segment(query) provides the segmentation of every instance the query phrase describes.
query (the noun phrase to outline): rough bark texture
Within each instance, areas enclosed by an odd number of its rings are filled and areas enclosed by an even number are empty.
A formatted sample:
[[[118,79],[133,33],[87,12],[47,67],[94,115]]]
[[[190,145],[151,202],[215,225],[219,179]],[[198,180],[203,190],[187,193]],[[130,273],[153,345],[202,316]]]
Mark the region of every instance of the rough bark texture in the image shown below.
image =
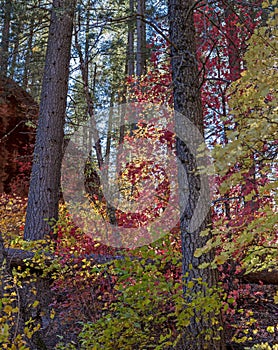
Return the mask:
[[[128,32],[127,45],[126,64],[126,76],[130,76],[134,75],[135,70],[134,63],[134,31],[135,27],[134,26],[133,19],[128,20]],[[134,0],[129,0],[129,8],[131,17],[134,13]]]
[[[10,38],[9,40],[10,28],[11,19],[12,1],[10,0],[6,0],[4,6],[3,5],[4,13],[4,20],[2,32],[2,37],[0,51],[0,73],[4,76],[8,75],[7,74],[8,63],[9,55],[9,46]]]
[[[177,131],[181,128],[187,127],[185,121],[186,119],[193,123],[203,135],[203,120],[199,78],[196,57],[195,30],[193,16],[194,0],[168,0],[169,8],[170,40],[172,44],[171,52],[172,58],[172,69],[174,92],[174,108],[177,113],[175,119]],[[211,254],[207,255],[203,255],[199,258],[194,257],[194,253],[197,248],[204,245],[208,237],[200,237],[200,232],[210,224],[210,215],[208,214],[201,224],[192,232],[188,232],[193,215],[199,200],[206,200],[206,198],[200,198],[201,179],[196,170],[196,159],[184,141],[177,137],[177,154],[180,161],[179,176],[180,198],[180,205],[182,209],[180,222],[182,238],[183,262],[183,272],[185,275],[186,282],[200,278],[210,286],[217,282],[217,276],[216,271],[198,268],[199,264],[203,262],[210,261],[212,258]],[[192,319],[190,325],[184,330],[184,336],[179,348],[196,350],[211,349],[225,349],[225,345],[222,332],[218,332],[217,329],[222,323],[221,316],[210,315],[217,318],[218,323],[217,327],[213,326],[211,322],[203,320],[203,317],[196,311],[195,315]],[[220,340],[206,340],[203,331],[207,328],[213,329],[215,337],[219,336]],[[194,282],[193,293],[205,288]],[[188,193],[183,193],[186,187],[188,188]],[[192,128],[192,137],[194,137],[194,128]],[[185,132],[191,137],[189,131]],[[198,143],[193,147],[198,147]],[[197,320],[198,315],[201,320]],[[185,293],[187,288],[185,284]],[[184,177],[185,172],[187,179]]]
[[[137,22],[137,41],[136,68],[136,72],[137,76],[141,76],[141,75],[145,74],[146,70],[146,25],[144,21],[142,20],[142,16],[144,19],[145,11],[145,0],[137,0],[137,15],[138,13]]]
[[[68,85],[70,54],[75,4],[76,0],[54,0],[52,9],[46,58],[41,97],[40,112],[34,155],[27,210],[24,237],[27,240],[34,240],[41,239],[50,232],[49,220],[58,218],[58,208],[60,180],[62,156],[63,133]]]

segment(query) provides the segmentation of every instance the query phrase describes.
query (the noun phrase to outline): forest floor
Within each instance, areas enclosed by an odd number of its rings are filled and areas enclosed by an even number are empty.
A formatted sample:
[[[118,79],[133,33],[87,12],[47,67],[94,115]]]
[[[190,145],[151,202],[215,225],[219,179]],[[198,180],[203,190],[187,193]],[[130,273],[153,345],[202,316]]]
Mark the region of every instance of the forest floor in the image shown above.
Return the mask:
[[[278,305],[275,301],[275,296],[278,290],[278,286],[269,284],[242,284],[238,281],[233,287],[235,294],[236,303],[232,309],[231,307],[225,316],[224,314],[225,326],[225,331],[227,350],[241,350],[252,349],[252,346],[256,344],[267,343],[271,346],[278,344]],[[59,325],[53,326],[45,333],[44,331],[40,332],[46,346],[46,350],[54,349],[59,336],[64,344],[75,343],[77,349],[79,349],[77,340],[78,336],[78,329],[73,326],[79,320],[74,320],[70,317],[71,307],[60,314],[58,310],[55,319],[59,321]],[[51,297],[59,300],[59,296],[54,292]],[[71,322],[62,322],[71,318]],[[35,348],[31,348],[31,350],[38,350]]]
[[[237,304],[234,308],[234,313],[232,312],[224,316],[225,322],[225,333],[227,348],[227,350],[241,350],[254,349],[251,347],[257,344],[266,343],[270,346],[278,344],[278,304],[275,304],[274,297],[278,290],[278,286],[268,284],[238,284],[236,289],[238,292]],[[72,341],[75,343],[77,340],[77,334],[71,333],[69,334],[65,334],[64,341]],[[67,324],[63,329],[65,330],[71,325]]]
[[[278,310],[277,297],[278,285],[257,283],[244,283],[232,273],[227,273],[227,276],[233,276],[233,280],[227,281],[227,291],[234,297],[236,305],[230,307],[224,316],[226,342],[228,346],[227,350],[244,350],[250,348],[255,344],[266,343],[270,345],[278,344]],[[71,306],[67,309],[57,313],[53,321],[58,320],[57,327],[47,327],[40,332],[49,350],[54,349],[59,335],[62,342],[77,341],[78,329],[73,327],[81,321],[73,314]],[[24,213],[25,207],[18,198],[13,202],[7,197],[3,197],[3,201],[2,206],[0,200],[0,231],[7,232],[17,238],[22,230]],[[69,300],[58,301],[63,299],[63,291],[55,291],[51,290],[52,303],[56,301],[57,303],[70,302]],[[1,281],[6,276],[0,276],[0,290],[1,288]],[[1,343],[1,336],[0,339],[0,349],[4,348]],[[1,313],[0,311],[0,331],[1,329]],[[62,322],[67,319],[71,322]],[[1,300],[1,289],[0,291],[0,302]],[[77,309],[79,313],[83,310]],[[85,321],[90,320],[88,316]],[[51,303],[49,301],[48,308]],[[77,308],[80,305],[76,304]]]
[[[278,289],[278,286],[273,285],[253,284],[249,284],[247,290],[245,285],[239,285],[237,289],[245,292],[239,293],[239,297],[237,300],[237,310],[234,315],[227,315],[225,322],[226,334],[226,340],[231,349],[245,349],[255,344],[266,343],[270,345],[278,344],[278,304],[275,304],[274,297]],[[240,339],[243,342],[239,342]]]

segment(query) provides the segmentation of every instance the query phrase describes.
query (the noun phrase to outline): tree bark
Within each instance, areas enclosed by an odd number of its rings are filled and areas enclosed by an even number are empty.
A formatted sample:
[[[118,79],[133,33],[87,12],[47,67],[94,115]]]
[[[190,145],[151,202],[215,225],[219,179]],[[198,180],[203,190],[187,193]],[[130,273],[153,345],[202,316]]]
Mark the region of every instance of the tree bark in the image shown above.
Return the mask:
[[[137,76],[140,76],[146,73],[146,25],[142,18],[145,14],[145,0],[137,0],[137,32],[137,44],[136,65],[136,72]]]
[[[23,24],[21,19],[18,19],[18,23],[15,29],[14,37],[13,42],[12,53],[10,69],[9,68],[10,74],[10,78],[13,79],[14,79],[15,75],[18,56],[20,43],[20,36],[22,32],[23,28]]]
[[[193,16],[194,0],[169,0],[169,15],[171,50],[171,59],[174,94],[175,123],[177,132],[185,126],[186,120],[190,120],[203,136],[204,131],[200,87],[196,54],[195,29]],[[196,158],[184,141],[177,137],[177,155],[180,161],[179,168],[179,181],[181,214],[180,225],[182,238],[183,268],[183,273],[185,277],[185,283],[184,292],[187,293],[187,283],[192,280],[193,284],[191,291],[194,295],[200,291],[206,293],[206,287],[196,282],[199,278],[209,286],[217,284],[217,274],[215,270],[197,268],[201,263],[211,261],[213,257],[211,252],[198,258],[194,256],[196,248],[204,245],[209,237],[201,237],[200,233],[211,224],[209,213],[199,226],[199,227],[189,230],[198,201],[206,201],[206,198],[200,198],[201,178],[197,171]],[[199,350],[210,349],[225,349],[225,344],[222,332],[222,319],[220,315],[211,315],[211,319],[215,318],[218,322],[217,326],[206,320],[198,310],[194,310],[195,315],[191,320],[191,324],[185,329],[181,345],[183,349]],[[209,328],[213,331],[213,335],[208,341],[204,331]],[[190,130],[185,132],[194,139],[194,127]],[[196,149],[200,144],[193,145]]]
[[[10,39],[9,41],[10,30],[11,14],[12,6],[12,2],[11,0],[7,0],[5,1],[4,10],[4,21],[3,25],[2,36],[0,54],[0,74],[4,76],[7,76],[7,72],[9,55],[9,45]]]
[[[227,38],[229,66],[230,74],[230,80],[233,81],[237,80],[240,77],[241,65],[240,50],[237,45],[237,28],[234,26],[230,25],[229,21],[231,21],[232,17],[232,16],[235,11],[233,8],[233,4],[229,2],[224,11],[224,14],[227,28]]]
[[[134,20],[132,17],[128,22],[128,30],[127,45],[126,64],[126,75],[129,76],[133,76],[135,71],[134,66]],[[130,16],[134,16],[134,0],[129,0],[129,6]]]
[[[51,220],[57,220],[62,156],[62,152],[66,104],[67,95],[70,57],[74,12],[76,0],[54,0],[52,7],[50,26],[41,98],[39,120],[36,139],[33,164],[28,199],[24,237],[27,240],[36,240],[41,239],[51,231]]]
[[[32,51],[34,32],[35,27],[33,21],[31,24],[30,22],[30,27],[28,37],[26,54],[25,55],[25,62],[22,80],[22,86],[26,91],[28,88],[28,82],[29,78],[30,64],[32,56]]]

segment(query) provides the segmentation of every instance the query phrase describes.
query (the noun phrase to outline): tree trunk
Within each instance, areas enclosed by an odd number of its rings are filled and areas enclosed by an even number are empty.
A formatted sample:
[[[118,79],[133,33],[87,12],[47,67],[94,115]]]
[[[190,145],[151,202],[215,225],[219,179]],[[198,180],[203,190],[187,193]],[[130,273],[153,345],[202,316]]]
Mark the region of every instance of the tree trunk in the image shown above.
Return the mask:
[[[133,76],[135,71],[134,66],[134,21],[133,17],[128,21],[128,30],[127,45],[126,64],[126,75],[129,76]],[[130,16],[134,15],[134,0],[129,0],[129,6]]]
[[[137,44],[136,65],[136,72],[137,76],[139,76],[145,74],[146,70],[146,25],[142,18],[145,14],[145,0],[137,0]]]
[[[204,131],[200,87],[196,54],[195,31],[193,15],[194,0],[169,0],[169,15],[171,50],[171,58],[174,95],[175,120],[177,133],[182,135],[184,131],[181,129],[187,128],[191,121],[194,125],[191,130],[184,130],[193,141],[195,151],[200,144],[198,140],[194,141],[194,133],[196,136],[196,127],[203,136]],[[206,287],[196,282],[199,278],[209,286],[217,284],[217,274],[215,270],[197,268],[201,263],[210,261],[213,257],[211,253],[198,258],[194,256],[196,248],[203,246],[208,238],[199,236],[201,232],[210,225],[210,213],[203,219],[191,229],[198,201],[204,202],[204,207],[208,198],[201,197],[202,179],[197,171],[196,158],[185,141],[177,136],[177,155],[180,161],[179,170],[180,203],[181,211],[180,228],[181,226],[183,260],[182,264],[185,281],[184,291],[186,294],[189,281],[193,282],[193,288],[189,290],[194,294],[200,291],[205,293]],[[221,316],[212,314],[211,319],[215,318],[218,323],[215,327],[211,321],[205,320],[198,310],[194,310],[194,315],[189,326],[185,329],[181,345],[184,350],[225,349],[225,344],[221,330],[222,324]],[[209,328],[213,331],[213,336],[208,341],[204,331]]]
[[[9,44],[10,26],[11,18],[12,2],[11,0],[7,0],[5,1],[4,10],[4,20],[2,32],[2,36],[0,54],[0,72],[3,76],[7,76],[8,61],[9,55]]]
[[[19,51],[20,41],[20,35],[22,34],[23,26],[21,19],[18,19],[18,23],[15,29],[14,37],[13,42],[12,53],[10,69],[9,68],[10,73],[10,75],[9,73],[11,79],[14,79],[15,77],[16,68]]]
[[[228,4],[226,7],[224,12],[227,29],[227,34],[228,56],[229,62],[230,76],[230,80],[233,81],[237,80],[240,76],[241,67],[239,66],[241,65],[240,50],[237,45],[237,28],[229,23],[233,18],[234,13],[235,11],[233,8],[233,4]]]
[[[76,0],[53,0],[46,59],[41,97],[39,120],[34,155],[28,200],[24,238],[27,240],[33,240],[42,239],[45,235],[50,233],[51,229],[50,221],[58,219],[58,209],[60,178],[61,171],[62,153],[66,104],[67,95],[70,57],[74,12]]]
[[[28,37],[26,54],[25,55],[25,62],[23,75],[22,80],[22,87],[26,90],[28,89],[30,65],[31,60],[32,56],[33,39],[34,35],[34,28],[35,30],[34,22],[32,22],[31,24],[30,22],[30,27]]]

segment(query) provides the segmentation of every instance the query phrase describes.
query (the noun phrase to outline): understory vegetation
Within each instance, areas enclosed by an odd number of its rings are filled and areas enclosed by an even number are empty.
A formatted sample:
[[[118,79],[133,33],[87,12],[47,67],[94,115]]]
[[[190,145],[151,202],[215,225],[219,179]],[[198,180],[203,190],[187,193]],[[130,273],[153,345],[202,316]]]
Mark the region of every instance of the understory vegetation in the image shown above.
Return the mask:
[[[161,235],[159,226],[143,231],[142,227],[164,214],[171,198],[170,175],[163,172],[161,164],[166,163],[165,153],[175,152],[176,136],[169,125],[174,123],[171,118],[164,126],[155,119],[144,121],[144,114],[154,113],[154,105],[165,105],[173,111],[173,84],[169,56],[170,43],[159,37],[154,38],[148,50],[155,49],[150,58],[148,71],[140,75],[130,75],[124,79],[122,100],[141,103],[144,107],[140,112],[141,119],[122,135],[118,129],[109,132],[109,141],[118,145],[123,139],[129,147],[142,144],[139,162],[130,162],[120,174],[118,181],[122,197],[132,202],[149,193],[155,183],[155,198],[149,207],[135,214],[109,207],[105,197],[105,190],[96,175],[99,159],[91,157],[86,165],[87,184],[86,203],[79,203],[78,212],[87,215],[89,208],[96,217],[108,221],[116,220],[119,227],[130,227],[138,233],[138,242],[145,234],[152,238],[146,244],[131,246],[132,236],[121,236],[121,246],[105,244],[99,237],[98,226],[91,232],[77,224],[69,208],[69,203],[61,195],[59,201],[59,218],[50,222],[51,232],[39,240],[24,240],[25,217],[28,199],[13,192],[0,194],[0,344],[2,349],[13,350],[53,349],[60,350],[145,350],[184,350],[184,338],[195,343],[200,338],[207,340],[207,344],[224,334],[227,349],[260,350],[278,350],[278,238],[277,157],[278,151],[277,88],[278,84],[277,65],[277,1],[263,3],[262,8],[272,8],[264,24],[256,27],[260,14],[251,22],[247,32],[241,20],[233,25],[238,34],[238,47],[244,47],[241,59],[244,64],[238,73],[227,69],[227,54],[217,26],[207,32],[218,39],[217,48],[199,35],[198,63],[203,80],[202,91],[206,143],[211,152],[211,161],[207,168],[198,171],[207,173],[211,187],[210,209],[211,223],[201,233],[200,238],[207,238],[204,245],[200,244],[193,254],[196,259],[213,253],[213,259],[198,265],[199,271],[214,271],[220,280],[212,286],[201,278],[187,279],[196,262],[194,259],[185,275],[182,268],[183,252],[180,222]],[[79,84],[86,74],[82,71],[75,79],[72,99],[84,103],[70,108],[68,129],[74,129],[78,114],[89,110],[84,98],[88,90],[81,91]],[[157,166],[153,164],[146,150],[145,139],[152,145],[163,144],[161,153],[156,153]],[[115,77],[119,64],[116,60],[111,63],[115,91],[120,92],[118,81]],[[13,184],[13,189],[23,182],[28,187],[28,179],[19,175]],[[210,23],[207,17],[218,8],[211,8],[205,1],[206,24]],[[202,7],[195,17],[198,34],[204,22],[198,21]],[[190,332],[189,326],[195,321],[198,331],[195,335]],[[76,43],[75,58],[82,51]],[[203,57],[202,52],[215,52],[208,57]],[[68,184],[75,181],[66,173]],[[198,329],[199,322],[206,327]],[[248,41],[243,40],[248,31]],[[240,4],[238,12],[242,14]],[[77,29],[75,41],[79,34]]]

